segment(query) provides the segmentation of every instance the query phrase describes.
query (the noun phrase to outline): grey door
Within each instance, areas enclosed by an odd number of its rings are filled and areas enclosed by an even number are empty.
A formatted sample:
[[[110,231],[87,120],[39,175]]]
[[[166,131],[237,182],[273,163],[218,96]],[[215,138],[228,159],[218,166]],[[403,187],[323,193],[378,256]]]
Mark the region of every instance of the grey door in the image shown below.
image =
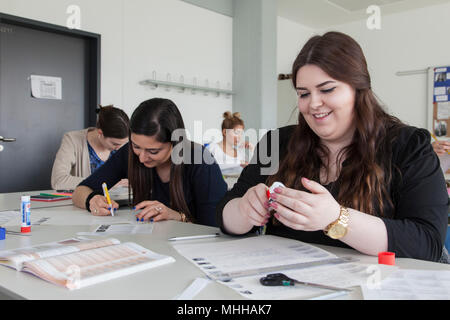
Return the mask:
[[[0,137],[11,138],[13,142],[0,141],[0,193],[50,189],[50,176],[55,155],[59,147],[63,134],[68,131],[82,129],[93,123],[89,110],[96,107],[90,92],[97,83],[96,73],[92,69],[92,53],[90,41],[85,38],[19,24],[4,23],[0,21]],[[31,93],[31,75],[48,76],[61,78],[62,88],[62,99],[58,100],[34,98]]]

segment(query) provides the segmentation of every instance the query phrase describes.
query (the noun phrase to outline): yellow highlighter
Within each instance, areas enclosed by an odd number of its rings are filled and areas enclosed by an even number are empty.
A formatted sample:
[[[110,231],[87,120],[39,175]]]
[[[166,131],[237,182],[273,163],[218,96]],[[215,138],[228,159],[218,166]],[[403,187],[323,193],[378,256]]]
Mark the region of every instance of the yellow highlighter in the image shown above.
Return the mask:
[[[108,205],[110,206],[110,211],[112,216],[114,217],[114,209],[113,209],[111,200],[107,187],[106,183],[103,183],[102,185],[104,196],[106,197]]]

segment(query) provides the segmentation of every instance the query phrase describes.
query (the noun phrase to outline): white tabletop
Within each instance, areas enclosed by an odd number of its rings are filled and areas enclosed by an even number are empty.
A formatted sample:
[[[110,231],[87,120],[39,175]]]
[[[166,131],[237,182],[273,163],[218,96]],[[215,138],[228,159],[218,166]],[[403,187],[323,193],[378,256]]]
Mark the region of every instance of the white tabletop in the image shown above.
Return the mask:
[[[34,191],[11,193],[0,193],[0,211],[16,210],[20,210],[21,200],[21,196],[27,196],[38,195],[41,193],[52,193],[56,191],[52,190],[45,190],[43,191]],[[66,206],[72,206],[72,199],[68,200],[62,200],[54,202],[31,201],[31,208],[44,208]]]
[[[130,241],[137,243],[153,251],[174,257],[177,262],[73,291],[52,284],[26,273],[0,266],[0,296],[4,298],[23,299],[50,299],[54,300],[65,299],[85,299],[89,300],[98,299],[171,299],[182,292],[198,277],[205,277],[203,272],[178,253],[167,239],[172,237],[214,233],[219,231],[218,228],[172,221],[154,223],[152,235],[115,235],[111,236],[123,242]],[[44,224],[32,226],[32,235],[27,237],[7,234],[6,240],[0,241],[0,250],[22,247],[71,238],[76,236],[77,232],[86,231],[93,231],[94,227],[101,223],[107,224],[119,219],[134,219],[132,213],[127,209],[118,210],[116,217],[95,217],[86,211],[70,206],[47,208],[33,208],[31,214],[32,222],[43,217],[51,218]],[[193,299],[216,300],[244,299],[238,293],[218,283],[212,282]],[[450,265],[436,263],[411,259],[397,258],[395,264],[401,268],[414,269],[450,270]],[[338,256],[350,256],[358,258],[362,263],[377,264],[377,258],[360,254],[356,250],[324,246],[318,246]],[[196,240],[196,243],[208,241],[229,241],[237,238],[221,234],[219,238]],[[342,299],[362,299],[361,290],[358,288]]]

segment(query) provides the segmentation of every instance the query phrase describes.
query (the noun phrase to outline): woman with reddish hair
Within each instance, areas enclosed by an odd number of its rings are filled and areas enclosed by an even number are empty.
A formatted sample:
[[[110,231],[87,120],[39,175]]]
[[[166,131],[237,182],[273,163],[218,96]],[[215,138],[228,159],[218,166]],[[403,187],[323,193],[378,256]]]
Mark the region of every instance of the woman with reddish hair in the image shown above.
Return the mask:
[[[244,133],[245,126],[239,112],[232,113],[228,111],[223,114],[224,119],[222,123],[222,134],[223,138],[221,142],[211,144],[207,147],[213,155],[224,175],[239,175],[244,167],[248,165],[253,150],[253,146],[248,142],[242,141],[242,137]]]
[[[447,227],[448,196],[438,158],[430,143],[430,136],[427,130],[409,126],[385,112],[372,91],[371,81],[363,51],[356,41],[343,33],[329,32],[321,36],[314,36],[304,46],[293,64],[293,84],[297,92],[299,113],[298,124],[269,132],[259,143],[255,151],[257,158],[244,169],[239,180],[217,207],[218,220],[223,231],[230,234],[245,234],[266,225],[266,233],[314,243],[352,248],[369,255],[376,255],[380,252],[389,251],[395,252],[396,256],[435,261],[442,260],[446,253],[443,246]],[[271,165],[259,160],[259,149],[271,150],[271,144],[279,144],[279,154],[271,154],[271,161],[279,161],[278,170],[268,175],[262,174],[262,169]],[[275,181],[282,182],[286,187],[277,187],[271,195],[272,201],[268,202],[266,191]]]

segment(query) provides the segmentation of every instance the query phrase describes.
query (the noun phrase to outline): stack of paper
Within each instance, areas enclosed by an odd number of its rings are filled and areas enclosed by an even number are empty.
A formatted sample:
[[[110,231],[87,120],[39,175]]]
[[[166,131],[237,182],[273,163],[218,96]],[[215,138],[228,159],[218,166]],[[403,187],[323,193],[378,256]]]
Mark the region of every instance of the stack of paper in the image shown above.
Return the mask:
[[[274,268],[275,272],[281,272],[297,280],[345,288],[356,286],[366,283],[374,276],[374,272],[369,266],[355,263],[332,264],[300,269],[283,270],[283,266],[328,260],[338,257],[328,252],[308,244],[295,240],[272,236],[260,236],[230,241],[195,244],[177,244],[173,247],[182,255],[193,263],[211,278],[217,278],[217,275],[228,273],[246,272],[256,268]],[[304,299],[316,297],[331,292],[327,290],[299,285],[288,287],[268,287],[260,284],[259,279],[268,274],[259,274],[249,276],[233,277],[231,281],[218,281],[249,299],[285,299],[300,298]],[[396,268],[387,267],[380,267],[381,272],[377,275],[380,281],[387,273],[383,271],[387,268],[390,272]]]

